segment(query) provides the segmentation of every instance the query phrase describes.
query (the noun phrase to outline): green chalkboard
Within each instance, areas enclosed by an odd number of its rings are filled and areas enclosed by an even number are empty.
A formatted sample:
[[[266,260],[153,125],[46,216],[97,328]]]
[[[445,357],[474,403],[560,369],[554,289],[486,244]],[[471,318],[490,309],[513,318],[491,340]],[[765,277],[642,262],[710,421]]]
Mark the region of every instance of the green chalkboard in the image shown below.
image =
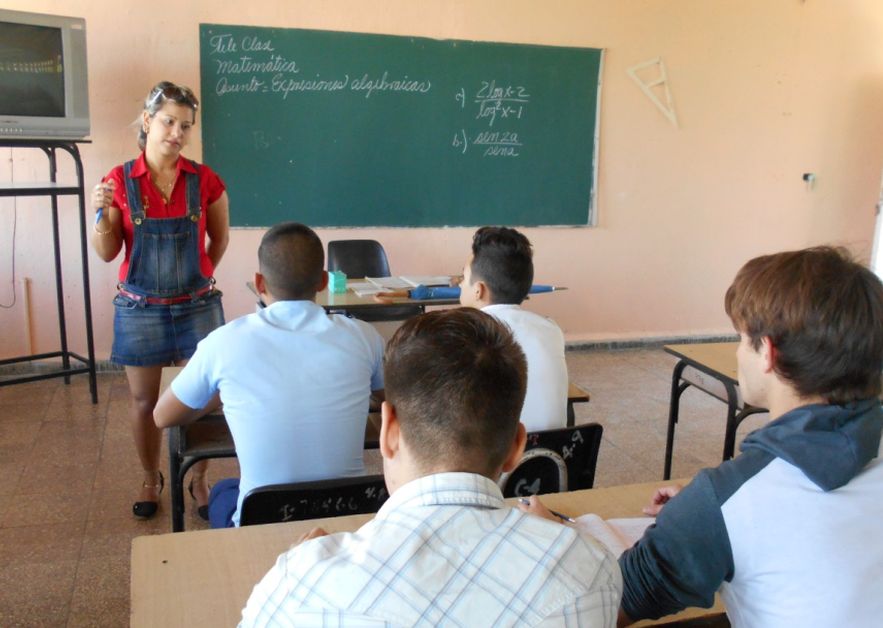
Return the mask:
[[[233,226],[268,226],[283,220],[297,220],[313,226],[582,225],[591,224],[596,160],[596,125],[602,50],[596,49],[476,42],[294,29],[200,24],[203,161],[218,171],[228,185]]]

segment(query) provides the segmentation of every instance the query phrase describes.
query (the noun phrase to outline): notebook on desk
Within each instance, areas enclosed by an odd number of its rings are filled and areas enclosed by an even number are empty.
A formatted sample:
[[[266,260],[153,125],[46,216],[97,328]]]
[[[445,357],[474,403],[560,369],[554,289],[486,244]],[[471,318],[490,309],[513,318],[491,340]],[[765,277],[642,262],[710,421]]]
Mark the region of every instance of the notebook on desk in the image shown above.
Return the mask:
[[[367,277],[366,281],[386,290],[397,290],[414,288],[419,285],[430,286],[446,286],[450,285],[451,275],[406,275],[408,276],[388,277]]]
[[[385,290],[384,288],[374,283],[367,281],[360,282],[347,282],[347,288],[352,290],[357,296],[362,297],[371,296],[376,294]]]
[[[574,526],[582,533],[592,536],[611,551],[617,558],[626,550],[633,546],[643,535],[647,528],[655,522],[655,517],[639,517],[604,519],[593,513],[588,513],[577,518]]]

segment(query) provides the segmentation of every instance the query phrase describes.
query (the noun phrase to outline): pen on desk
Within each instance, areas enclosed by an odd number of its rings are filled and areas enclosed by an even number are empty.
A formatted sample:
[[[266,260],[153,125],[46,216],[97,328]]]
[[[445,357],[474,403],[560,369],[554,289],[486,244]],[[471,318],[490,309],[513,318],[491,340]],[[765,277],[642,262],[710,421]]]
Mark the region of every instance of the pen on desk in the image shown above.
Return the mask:
[[[549,512],[553,515],[568,523],[576,523],[576,520],[568,516],[556,511],[549,509]],[[529,498],[524,497],[520,497],[518,500],[520,504],[529,505],[530,503]]]
[[[529,290],[529,294],[535,294],[547,292],[552,292],[564,290],[567,290],[567,288],[563,286],[556,286],[544,284],[533,284]]]

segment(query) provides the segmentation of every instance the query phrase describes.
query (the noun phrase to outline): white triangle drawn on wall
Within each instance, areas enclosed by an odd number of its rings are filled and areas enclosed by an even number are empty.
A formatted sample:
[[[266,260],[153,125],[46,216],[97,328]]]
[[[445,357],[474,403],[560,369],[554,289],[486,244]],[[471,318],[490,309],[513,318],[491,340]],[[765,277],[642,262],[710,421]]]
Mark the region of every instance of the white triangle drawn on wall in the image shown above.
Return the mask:
[[[675,127],[678,127],[677,117],[674,108],[671,92],[668,85],[666,68],[660,56],[657,58],[635,65],[627,69],[627,74],[631,77],[644,93]],[[640,71],[654,66],[658,66],[658,73],[657,78],[646,81],[637,75]],[[665,104],[660,100],[653,88],[661,86],[665,97]]]

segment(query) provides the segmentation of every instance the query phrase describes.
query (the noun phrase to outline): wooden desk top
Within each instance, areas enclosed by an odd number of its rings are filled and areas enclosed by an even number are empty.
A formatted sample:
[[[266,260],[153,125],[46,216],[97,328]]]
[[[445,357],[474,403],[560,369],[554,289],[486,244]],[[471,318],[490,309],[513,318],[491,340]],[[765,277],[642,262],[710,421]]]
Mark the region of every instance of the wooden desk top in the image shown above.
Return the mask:
[[[727,379],[732,383],[738,385],[738,378],[736,352],[739,342],[721,342],[719,343],[704,343],[665,345],[663,350],[702,370],[709,370]]]
[[[590,402],[590,392],[585,391],[575,384],[569,381],[568,392],[568,402]]]
[[[373,514],[334,518],[218,530],[207,530],[138,537],[133,540],[131,570],[131,626],[232,626],[238,622],[243,608],[254,586],[274,564],[278,555],[285,551],[303,533],[319,525],[330,532],[353,531],[372,518]],[[551,508],[574,516],[587,512],[594,512],[605,518],[641,516],[640,508],[648,502],[653,489],[668,482],[651,482],[641,484],[546,495],[542,499]],[[698,616],[722,611],[719,601],[713,611],[693,608],[678,616]]]
[[[408,305],[437,306],[442,305],[459,305],[459,299],[427,299],[419,300],[402,297],[390,299],[391,303],[382,303],[374,300],[373,296],[359,296],[349,288],[345,293],[330,293],[327,288],[316,295],[316,302],[324,308],[329,309],[341,308],[351,311],[362,309],[371,309],[391,306]]]
[[[392,298],[389,303],[384,303],[374,300],[373,296],[358,296],[350,287],[343,293],[331,293],[327,288],[317,294],[314,302],[326,309],[344,309],[349,310],[370,309],[404,305],[438,306],[443,305],[459,305],[459,299],[425,299],[419,300],[402,297]],[[257,295],[254,285],[251,281],[245,283],[251,291]],[[347,281],[362,282],[363,278],[352,278]]]

